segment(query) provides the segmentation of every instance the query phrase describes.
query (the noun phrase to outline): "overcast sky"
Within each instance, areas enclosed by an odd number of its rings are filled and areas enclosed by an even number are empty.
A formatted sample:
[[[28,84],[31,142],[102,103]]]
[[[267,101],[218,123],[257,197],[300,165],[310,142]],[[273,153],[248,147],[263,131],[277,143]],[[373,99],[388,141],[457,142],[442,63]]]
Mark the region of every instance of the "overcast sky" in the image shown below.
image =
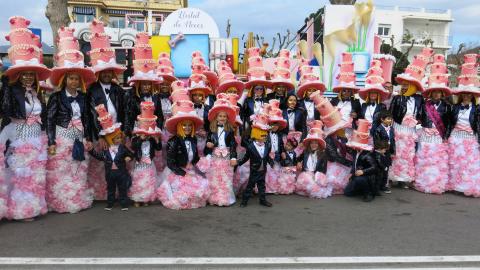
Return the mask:
[[[226,22],[230,18],[232,36],[240,36],[251,31],[265,35],[268,39],[278,32],[285,32],[288,28],[294,33],[303,23],[304,18],[325,4],[327,0],[189,0],[189,6],[202,9],[211,15],[216,21],[219,26],[221,35],[225,37]],[[480,0],[376,0],[375,3],[379,5],[395,5],[411,7],[421,7],[439,9],[452,9],[454,20],[451,29],[451,33],[454,45],[464,42],[480,42]],[[51,45],[51,30],[44,13],[47,0],[1,0],[0,18],[3,18],[0,22],[0,44],[8,44],[3,37],[9,32],[8,18],[13,15],[23,15],[32,20],[32,27],[43,28],[43,40]]]

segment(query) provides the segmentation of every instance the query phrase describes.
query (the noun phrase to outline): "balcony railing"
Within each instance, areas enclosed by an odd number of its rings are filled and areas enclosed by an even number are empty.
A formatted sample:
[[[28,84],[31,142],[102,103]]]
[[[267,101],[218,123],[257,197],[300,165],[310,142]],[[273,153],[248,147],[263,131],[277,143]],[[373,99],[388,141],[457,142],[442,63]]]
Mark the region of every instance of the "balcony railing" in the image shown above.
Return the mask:
[[[406,12],[431,13],[442,14],[449,14],[451,10],[441,9],[431,9],[427,8],[407,7],[394,6],[382,5],[376,5],[375,7],[380,10],[403,11]]]
[[[414,44],[417,45],[422,45],[429,44],[433,41],[433,47],[447,47],[451,46],[452,42],[452,37],[447,35],[427,35],[429,36],[421,35],[413,35],[408,37],[408,38],[404,36],[403,40],[402,41],[402,45],[407,45],[411,44],[411,40],[415,40]]]

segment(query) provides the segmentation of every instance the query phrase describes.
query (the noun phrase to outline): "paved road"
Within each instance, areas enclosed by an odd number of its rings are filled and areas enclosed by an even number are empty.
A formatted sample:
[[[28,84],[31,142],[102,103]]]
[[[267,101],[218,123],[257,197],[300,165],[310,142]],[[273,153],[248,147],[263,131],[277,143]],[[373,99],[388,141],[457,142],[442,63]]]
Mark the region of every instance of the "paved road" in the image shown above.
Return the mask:
[[[372,203],[364,203],[359,200],[340,196],[322,200],[310,199],[294,195],[288,196],[269,196],[275,207],[270,209],[260,206],[253,199],[245,210],[235,205],[231,207],[208,207],[201,209],[182,211],[169,210],[157,205],[136,209],[131,207],[129,212],[121,212],[117,207],[111,212],[104,212],[102,203],[96,204],[94,208],[77,214],[49,214],[32,223],[12,222],[0,222],[0,257],[236,257],[381,256],[416,256],[471,255],[480,254],[480,200],[449,194],[440,196],[424,194],[409,190],[394,189],[391,195],[383,196]]]

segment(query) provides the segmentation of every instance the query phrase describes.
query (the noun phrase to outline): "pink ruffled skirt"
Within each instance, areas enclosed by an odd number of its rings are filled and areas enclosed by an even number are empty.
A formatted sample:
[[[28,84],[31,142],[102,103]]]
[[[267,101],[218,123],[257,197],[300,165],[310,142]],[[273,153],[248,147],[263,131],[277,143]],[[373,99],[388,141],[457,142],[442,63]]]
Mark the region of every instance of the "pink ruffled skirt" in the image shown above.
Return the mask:
[[[306,196],[312,198],[318,198],[316,199],[326,198],[331,196],[333,191],[333,186],[328,183],[326,175],[317,171],[316,173],[312,172],[306,171],[299,174],[296,184],[295,189],[295,193],[299,195]]]

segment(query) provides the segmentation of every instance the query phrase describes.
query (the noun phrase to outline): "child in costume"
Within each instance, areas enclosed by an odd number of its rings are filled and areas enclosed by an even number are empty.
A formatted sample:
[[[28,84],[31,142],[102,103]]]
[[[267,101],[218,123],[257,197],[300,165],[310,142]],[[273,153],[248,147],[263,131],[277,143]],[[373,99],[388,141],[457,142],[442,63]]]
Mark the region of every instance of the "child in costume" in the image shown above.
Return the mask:
[[[384,177],[379,183],[379,190],[384,192],[388,194],[391,192],[388,181],[388,176],[389,168],[392,162],[392,158],[395,154],[395,147],[396,149],[394,130],[392,126],[393,120],[391,113],[387,109],[379,112],[378,116],[380,124],[375,127],[371,132],[373,139],[374,146],[376,141],[386,141],[388,144],[388,148],[385,154],[386,168],[386,173],[382,174]]]
[[[283,119],[282,112],[280,108],[280,100],[272,99],[266,107],[266,114],[269,115],[269,124],[271,127],[267,140],[271,147],[270,157],[274,160],[274,167],[270,170],[267,171],[266,178],[266,193],[278,193],[279,188],[280,184],[279,179],[281,175],[281,167],[280,163],[281,159],[281,155],[284,151],[284,134],[283,130],[287,127],[287,121]]]
[[[287,136],[284,148],[284,153],[282,151],[280,165],[281,163],[281,168],[278,180],[278,185],[277,194],[292,194],[295,190],[295,185],[297,176],[296,171],[296,166],[298,161],[297,156],[295,149],[298,145],[298,142],[294,136]]]
[[[298,159],[297,171],[301,171],[298,176],[295,188],[295,193],[303,196],[307,196],[313,198],[326,198],[332,195],[333,186],[328,183],[326,175],[327,169],[327,156],[324,150],[326,146],[322,129],[324,124],[319,120],[313,120],[310,130],[303,142],[305,149]]]
[[[447,133],[447,129],[449,125],[449,116],[451,113],[451,106],[442,99],[451,95],[451,91],[448,85],[448,72],[444,56],[440,54],[434,55],[434,62],[430,67],[430,75],[428,81],[428,88],[421,94],[427,99],[423,105],[421,121],[422,128],[419,135],[418,146],[416,154],[415,175],[415,189],[427,193],[441,194],[446,191],[449,180],[449,171],[448,164],[449,160],[448,151],[448,144],[446,143]]]
[[[157,151],[161,151],[161,141],[160,143],[161,133],[160,129],[157,125],[157,116],[154,115],[155,107],[154,102],[144,101],[140,104],[141,108],[141,113],[137,118],[137,124],[133,131],[136,136],[132,140],[132,148],[135,159],[135,163],[132,173],[132,185],[129,190],[129,196],[134,202],[134,206],[139,207],[142,203],[145,207],[151,202],[155,201],[156,197],[155,189],[157,184],[156,169],[153,161]]]
[[[283,118],[288,122],[287,129],[285,131],[288,135],[295,136],[295,139],[299,142],[305,138],[307,134],[307,127],[305,113],[304,109],[298,106],[298,99],[294,93],[289,93],[286,98],[286,107],[283,111]]]
[[[227,98],[227,94],[219,94],[213,106],[209,112],[208,116],[210,123],[209,131],[207,136],[207,140],[204,152],[206,157],[210,160],[210,167],[207,173],[207,178],[209,181],[210,195],[208,199],[209,204],[221,206],[228,206],[235,203],[235,196],[233,188],[233,182],[234,172],[232,167],[236,166],[237,155],[236,150],[237,144],[233,127],[236,117],[236,111]]]
[[[100,131],[100,135],[104,137],[108,145],[108,149],[100,152],[96,151],[91,144],[87,147],[89,152],[96,159],[104,162],[105,170],[105,177],[107,184],[107,205],[104,210],[111,211],[115,202],[117,188],[122,212],[128,210],[129,200],[127,192],[131,184],[131,178],[128,171],[126,162],[130,161],[133,157],[133,153],[124,145],[124,134],[120,129],[121,123],[113,123],[112,115],[108,113],[103,103],[95,108],[99,116],[98,118],[103,129]]]
[[[320,119],[320,115],[318,111],[315,107],[317,105],[311,100],[311,96],[314,92],[319,91],[322,95],[325,90],[325,86],[319,79],[317,75],[315,75],[313,66],[305,66],[300,67],[300,73],[301,75],[297,92],[297,96],[300,100],[299,103],[299,107],[303,108],[307,125],[308,126],[312,121]]]
[[[166,121],[165,127],[167,131],[174,135],[168,140],[167,147],[167,167],[162,174],[160,178],[162,181],[157,191],[158,198],[165,207],[176,210],[197,208],[206,206],[209,193],[208,181],[204,173],[208,166],[205,159],[200,159],[198,152],[197,140],[195,136],[195,130],[199,128],[203,123],[202,119],[197,116],[194,110],[193,105],[189,98],[188,92],[181,81],[172,82],[176,89],[172,94],[172,100],[173,104],[172,108],[173,116]]]
[[[273,205],[266,200],[265,179],[267,171],[267,167],[268,163],[273,168],[273,160],[269,155],[271,146],[266,142],[269,128],[268,123],[268,116],[263,114],[259,114],[252,123],[251,140],[246,145],[246,153],[238,162],[238,166],[242,166],[245,162],[250,161],[250,173],[247,187],[243,194],[242,201],[240,205],[242,207],[246,207],[249,199],[252,195],[254,187],[257,185],[260,202],[260,204],[267,207],[271,207]]]
[[[373,156],[376,162],[376,169],[375,180],[374,182],[375,184],[373,193],[377,196],[381,196],[380,191],[384,190],[383,191],[388,194],[390,192],[385,192],[385,181],[388,177],[388,169],[391,164],[391,157],[389,157],[388,153],[390,150],[390,143],[386,140],[374,140],[374,149]]]

